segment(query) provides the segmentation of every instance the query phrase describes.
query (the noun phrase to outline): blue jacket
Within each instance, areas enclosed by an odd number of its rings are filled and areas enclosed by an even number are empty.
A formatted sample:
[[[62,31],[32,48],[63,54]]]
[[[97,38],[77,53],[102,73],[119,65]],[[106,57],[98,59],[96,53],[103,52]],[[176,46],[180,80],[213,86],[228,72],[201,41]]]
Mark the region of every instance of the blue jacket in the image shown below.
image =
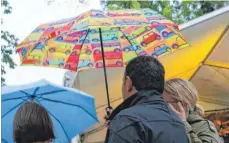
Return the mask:
[[[152,90],[148,91],[140,91],[128,98],[113,111],[110,117],[111,122],[107,132],[105,143],[188,143],[188,139],[186,133],[184,125],[171,109],[168,107],[166,103],[158,92]]]

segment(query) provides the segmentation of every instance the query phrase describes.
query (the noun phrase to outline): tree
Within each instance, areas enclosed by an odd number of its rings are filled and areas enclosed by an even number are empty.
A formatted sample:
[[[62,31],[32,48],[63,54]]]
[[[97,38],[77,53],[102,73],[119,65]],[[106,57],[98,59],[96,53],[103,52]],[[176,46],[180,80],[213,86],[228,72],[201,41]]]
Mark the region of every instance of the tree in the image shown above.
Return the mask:
[[[128,9],[132,9],[136,8],[136,4],[139,8],[149,8],[160,13],[164,16],[173,21],[179,24],[183,23],[189,20],[191,20],[208,13],[218,9],[225,6],[229,5],[229,1],[181,1],[177,0],[171,1],[167,1],[147,0],[143,1],[139,0],[121,1],[120,1],[101,0],[101,4],[103,5],[104,9],[109,10]]]
[[[1,30],[1,59],[2,63],[1,68],[1,74],[2,74],[1,78],[2,82],[1,84],[4,84],[5,80],[3,77],[4,74],[6,73],[5,66],[8,66],[10,68],[15,68],[16,64],[14,62],[11,57],[12,52],[13,54],[14,49],[17,44],[18,39],[12,34],[10,32],[3,30]],[[1,0],[1,3],[3,10],[2,9],[3,14],[10,14],[12,12],[12,8],[9,3],[8,0]],[[1,19],[1,24],[3,24],[3,19]]]

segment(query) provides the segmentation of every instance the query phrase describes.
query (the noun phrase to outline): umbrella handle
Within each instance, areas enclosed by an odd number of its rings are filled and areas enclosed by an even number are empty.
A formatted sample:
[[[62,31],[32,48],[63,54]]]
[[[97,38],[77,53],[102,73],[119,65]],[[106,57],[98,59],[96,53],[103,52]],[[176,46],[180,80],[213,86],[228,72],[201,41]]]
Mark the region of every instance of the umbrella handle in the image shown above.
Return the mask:
[[[113,111],[113,108],[111,106],[107,106],[109,107],[106,107],[106,111],[108,118],[110,116],[112,111]]]

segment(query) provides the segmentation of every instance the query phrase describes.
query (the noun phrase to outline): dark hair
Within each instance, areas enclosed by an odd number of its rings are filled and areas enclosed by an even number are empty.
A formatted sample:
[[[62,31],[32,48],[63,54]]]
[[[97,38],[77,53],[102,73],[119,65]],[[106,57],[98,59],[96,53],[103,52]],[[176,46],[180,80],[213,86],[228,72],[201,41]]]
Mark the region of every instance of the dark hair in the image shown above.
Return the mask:
[[[13,137],[15,142],[18,143],[29,143],[41,141],[46,141],[55,138],[53,128],[53,124],[51,119],[46,109],[40,105],[35,102],[31,101],[29,101],[20,106],[20,107],[17,111],[14,117],[13,128]]]
[[[154,57],[148,56],[139,56],[129,61],[129,62],[126,67],[125,76],[129,76],[132,81],[133,85],[138,91],[143,90],[152,90],[152,89],[156,90],[160,93],[163,93],[164,87],[164,75],[165,73],[163,65],[156,59]]]

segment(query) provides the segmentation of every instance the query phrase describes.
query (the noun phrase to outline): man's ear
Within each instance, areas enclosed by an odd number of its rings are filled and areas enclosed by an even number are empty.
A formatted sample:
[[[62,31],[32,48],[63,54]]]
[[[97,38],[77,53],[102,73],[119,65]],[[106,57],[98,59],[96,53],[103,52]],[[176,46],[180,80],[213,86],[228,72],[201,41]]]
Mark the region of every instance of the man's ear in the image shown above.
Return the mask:
[[[129,76],[126,76],[126,87],[128,91],[131,91],[133,87],[132,81]]]

